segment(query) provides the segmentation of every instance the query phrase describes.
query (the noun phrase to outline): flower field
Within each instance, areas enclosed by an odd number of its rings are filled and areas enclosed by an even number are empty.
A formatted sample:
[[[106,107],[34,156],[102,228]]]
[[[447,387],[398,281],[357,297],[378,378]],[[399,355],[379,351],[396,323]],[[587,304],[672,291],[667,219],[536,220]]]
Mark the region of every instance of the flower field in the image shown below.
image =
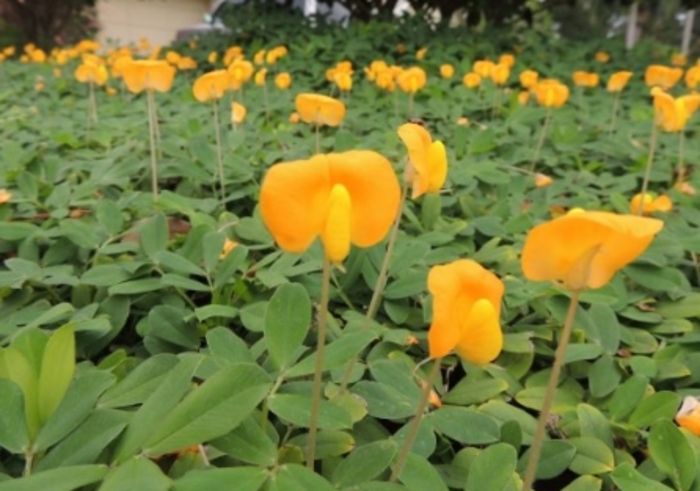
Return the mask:
[[[328,33],[284,43],[225,45],[207,39],[174,46],[101,47],[90,40],[48,53],[32,45],[5,49],[0,56],[0,256],[0,491],[44,490],[255,491],[700,490],[700,220],[697,167],[700,66],[661,47],[627,53],[617,46],[543,41],[533,36],[464,39],[441,35],[396,40],[376,26],[332,52],[339,40]]]

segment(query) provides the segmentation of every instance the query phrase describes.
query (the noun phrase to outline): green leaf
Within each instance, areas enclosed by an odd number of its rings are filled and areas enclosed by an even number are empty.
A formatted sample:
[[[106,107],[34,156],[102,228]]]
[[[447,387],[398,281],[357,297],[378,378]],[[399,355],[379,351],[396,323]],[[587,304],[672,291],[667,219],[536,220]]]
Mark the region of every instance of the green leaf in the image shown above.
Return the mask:
[[[422,270],[418,271],[408,271],[394,281],[389,283],[385,289],[383,297],[390,300],[407,297],[421,293],[425,291],[427,279],[427,270]]]
[[[17,384],[10,380],[0,378],[0,409],[0,445],[11,453],[20,454],[24,452],[29,446],[29,437],[27,430],[24,407],[24,398],[21,390]]]
[[[592,476],[581,476],[576,479],[566,486],[562,491],[599,491],[602,489],[603,481],[599,478]]]
[[[335,457],[343,455],[351,451],[355,446],[355,440],[352,435],[346,432],[338,430],[322,430],[317,433],[315,457],[321,461],[327,457]],[[303,455],[307,454],[308,433],[304,433],[291,438],[288,442],[289,445],[293,445],[301,449]]]
[[[199,335],[193,326],[189,325],[185,320],[187,313],[183,308],[166,305],[159,305],[149,311],[148,318],[148,326],[147,335],[161,339],[173,344],[187,349],[194,350],[198,348],[200,342]]]
[[[8,480],[0,482],[0,491],[41,491],[45,490],[58,491],[73,491],[84,486],[100,481],[108,472],[108,467],[104,465],[86,465],[80,466],[66,467],[33,474],[31,476],[18,479]]]
[[[108,292],[110,296],[121,295],[134,295],[157,291],[168,286],[163,284],[160,278],[146,278],[126,282],[115,285],[109,288]]]
[[[268,303],[264,323],[264,334],[267,348],[270,356],[276,366],[282,369],[286,368],[298,358],[302,344],[309,330],[311,321],[311,301],[305,288],[298,284],[289,283],[279,286]]]
[[[461,405],[465,406],[485,402],[493,398],[504,391],[508,388],[508,383],[501,379],[488,378],[476,379],[469,377],[465,377],[447,393],[443,399],[443,403],[450,404]]]
[[[538,463],[536,475],[537,479],[545,480],[552,479],[562,474],[570,465],[576,453],[576,449],[573,445],[566,441],[560,440],[545,440],[543,443],[540,456]],[[519,468],[524,472],[529,460],[531,453],[531,449],[528,449],[523,455],[519,462]]]
[[[213,447],[242,462],[263,467],[273,467],[277,460],[277,445],[270,437],[268,433],[263,430],[255,416],[248,416],[235,429],[224,436],[210,442]]]
[[[531,443],[533,435],[537,425],[537,421],[533,416],[519,408],[500,400],[492,400],[479,407],[479,411],[490,416],[500,422],[505,423],[510,421],[514,421],[518,423],[522,431],[522,443],[527,445]]]
[[[136,457],[127,461],[118,467],[106,477],[98,491],[116,491],[137,490],[160,491],[166,491],[170,489],[172,485],[172,481],[166,476],[162,472],[158,466],[152,461],[142,457]]]
[[[568,441],[576,448],[576,453],[569,467],[574,472],[580,475],[595,474],[602,474],[612,471],[614,467],[614,455],[612,450],[603,442],[595,438],[587,437],[580,437],[578,438],[572,438]]]
[[[155,252],[152,258],[155,263],[165,267],[167,269],[179,273],[183,273],[189,275],[193,275],[206,276],[206,272],[195,264],[190,261],[186,258],[182,256],[166,250],[161,250],[156,252]]]
[[[428,460],[414,453],[410,453],[404,465],[399,474],[399,480],[411,491],[449,491],[436,469],[432,466]]]
[[[677,301],[665,301],[659,302],[656,306],[656,312],[664,318],[675,319],[683,318],[700,317],[700,293],[692,293]]]
[[[112,410],[95,410],[75,430],[53,447],[39,462],[35,470],[39,471],[73,465],[89,464],[94,463],[105,448],[116,439],[127,425],[128,415],[123,412]]]
[[[431,412],[427,417],[437,431],[452,439],[464,444],[471,445],[479,445],[493,443],[498,441],[500,437],[500,429],[495,420],[474,410],[458,407],[443,406],[435,411]]]
[[[189,472],[175,482],[172,491],[216,491],[220,490],[233,491],[258,491],[267,478],[268,472],[264,469],[249,467],[236,467],[234,468],[218,468],[199,470],[194,470]]]
[[[112,238],[122,232],[124,222],[121,211],[115,202],[105,198],[98,200],[95,206],[95,213],[97,220],[107,231]]]
[[[34,438],[40,425],[39,414],[39,410],[37,399],[38,382],[36,373],[30,363],[18,350],[13,347],[9,347],[4,349],[0,349],[0,378],[5,378],[15,383],[22,391],[24,399],[25,418],[27,426],[27,430],[30,440]]]
[[[39,230],[39,227],[29,223],[16,222],[0,221],[0,240],[15,241],[23,240]]]
[[[658,482],[648,478],[643,475],[638,471],[629,463],[623,463],[614,469],[610,476],[615,485],[622,491],[672,491],[672,489]]]
[[[282,419],[299,427],[308,428],[310,423],[310,418],[309,409],[311,402],[310,397],[294,394],[276,394],[268,398],[268,408],[275,414]],[[351,415],[343,409],[327,401],[321,401],[318,420],[318,429],[335,429],[335,430],[351,428],[353,423]]]
[[[237,363],[254,363],[254,359],[247,344],[239,337],[229,329],[222,327],[218,327],[207,332],[206,337],[208,347],[214,360],[221,366]]]
[[[81,283],[92,286],[109,286],[121,283],[131,278],[132,276],[122,264],[117,263],[113,264],[108,264],[98,265],[86,271],[80,278]]]
[[[115,378],[111,373],[94,370],[83,373],[72,382],[59,406],[39,432],[33,446],[38,451],[44,451],[67,436],[90,414],[101,394],[115,383]]]
[[[87,249],[94,249],[98,247],[100,240],[95,230],[95,228],[84,221],[75,219],[64,219],[59,222],[59,228],[61,232],[66,238],[79,247]]]
[[[602,398],[612,393],[618,387],[621,377],[620,371],[617,367],[615,362],[610,355],[605,355],[594,362],[589,372],[589,386],[592,397]]]
[[[276,473],[271,475],[268,481],[268,491],[337,491],[331,484],[318,474],[298,464],[287,464],[279,467]]]
[[[42,424],[49,420],[65,395],[72,380],[75,369],[75,340],[73,326],[65,325],[57,330],[52,334],[45,347],[41,370],[38,382],[39,417]]]
[[[649,381],[647,377],[641,375],[633,374],[630,378],[620,385],[613,395],[609,405],[609,409],[610,415],[613,420],[621,421],[633,412],[644,398]]]
[[[327,345],[324,357],[324,371],[331,370],[345,366],[349,361],[360,353],[365,347],[378,338],[377,334],[371,330],[365,330],[343,333],[341,337]],[[288,378],[292,378],[310,375],[314,373],[316,357],[315,351],[285,372]]]
[[[238,312],[236,308],[228,305],[223,305],[211,304],[213,305],[208,305],[195,309],[194,314],[198,321],[202,322],[215,317],[228,318],[235,318]]]
[[[648,427],[660,419],[667,420],[671,420],[674,418],[681,401],[680,395],[672,392],[662,391],[654,394],[642,400],[630,417],[629,422],[633,427],[641,429]]]
[[[387,440],[380,440],[356,448],[347,457],[342,460],[333,473],[332,482],[337,486],[345,487],[358,484],[369,481],[379,476],[388,468],[397,452],[398,448],[395,442]]]
[[[156,426],[167,416],[190,388],[191,380],[202,358],[193,356],[184,358],[169,371],[134,414],[115,453],[114,462],[122,462],[136,454],[141,447],[151,436]]]
[[[515,472],[517,461],[517,454],[514,448],[507,444],[499,443],[488,447],[484,450],[475,458],[470,467],[467,482],[464,488],[465,491],[516,491],[520,489],[520,481]]]
[[[167,374],[179,361],[175,355],[169,354],[158,354],[146,359],[135,368],[122,380],[103,394],[99,402],[100,407],[107,408],[117,408],[130,406],[142,403],[160,385]]]
[[[598,409],[591,405],[582,403],[577,406],[577,413],[580,429],[580,436],[585,437],[590,437],[595,438],[603,442],[612,450],[614,450],[613,432],[607,419]]]
[[[417,409],[418,401],[412,397],[389,385],[379,383],[370,381],[362,380],[354,385],[351,389],[352,393],[358,396],[367,403],[368,413],[372,416],[377,418],[395,420],[409,417],[415,413]]]
[[[687,491],[691,488],[696,475],[696,462],[694,453],[692,448],[683,434],[670,420],[659,420],[651,426],[648,439],[648,443],[651,457],[657,467],[669,477],[678,491]]]
[[[155,255],[166,248],[169,236],[169,228],[166,218],[163,213],[157,213],[140,226],[138,230],[141,247],[146,255],[151,259],[155,259]]]
[[[175,407],[155,429],[144,445],[144,453],[153,456],[171,452],[194,444],[198,444],[222,436],[233,429],[252,413],[268,392],[271,382],[268,375],[257,365],[239,363],[224,367],[187,395],[183,401]]]

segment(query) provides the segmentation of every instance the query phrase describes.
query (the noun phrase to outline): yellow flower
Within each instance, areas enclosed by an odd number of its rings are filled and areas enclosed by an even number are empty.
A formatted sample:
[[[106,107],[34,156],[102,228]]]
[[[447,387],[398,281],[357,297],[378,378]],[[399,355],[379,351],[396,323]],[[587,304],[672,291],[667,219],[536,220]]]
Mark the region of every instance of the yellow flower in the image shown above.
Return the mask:
[[[663,222],[655,219],[630,215],[620,215],[608,212],[585,211],[574,209],[565,215],[535,226],[527,234],[522,254],[521,263],[525,277],[532,281],[554,281],[563,283],[565,287],[572,291],[580,291],[586,288],[596,289],[605,286],[619,270],[633,261],[647,249],[654,237],[663,228]]]
[[[665,90],[668,90],[676,84],[680,80],[683,75],[683,69],[679,68],[672,68],[661,65],[649,65],[645,72],[645,82],[647,85],[652,87],[657,86]]]
[[[189,70],[195,70],[198,66],[197,61],[190,57],[181,57],[177,65],[178,70],[184,71]]]
[[[87,57],[85,57],[83,63],[76,68],[75,75],[76,80],[81,83],[93,83],[100,86],[104,86],[109,78],[107,70],[101,60]]]
[[[368,80],[374,81],[379,73],[389,68],[385,61],[381,60],[375,60],[371,62],[370,67],[365,67],[364,70]]]
[[[684,129],[690,116],[697,110],[700,103],[700,95],[692,94],[675,98],[656,86],[651,92],[655,114],[655,121],[657,126],[668,132],[678,132]]]
[[[482,77],[476,73],[471,72],[464,75],[462,82],[467,88],[472,89],[478,87],[481,83]]]
[[[422,48],[420,48],[416,53],[416,59],[419,60],[423,60],[425,57],[428,50],[427,46]]]
[[[538,173],[534,176],[535,186],[539,188],[546,187],[552,184],[553,183],[553,179],[549,176],[544,174]]]
[[[300,117],[299,113],[295,112],[293,112],[290,114],[289,121],[290,123],[295,124],[299,122],[300,121]]]
[[[597,74],[583,71],[575,71],[572,77],[576,85],[582,87],[590,88],[598,86],[599,82],[599,77]]]
[[[612,74],[610,77],[607,84],[607,90],[610,92],[621,92],[627,84],[633,75],[633,73],[628,71],[622,71]]]
[[[265,58],[266,52],[263,48],[255,53],[253,60],[256,65],[261,65],[265,63]]]
[[[288,89],[291,85],[292,82],[290,73],[283,72],[278,74],[275,78],[275,85],[280,89]]]
[[[165,59],[167,62],[177,67],[182,59],[181,55],[174,51],[168,51],[166,54]]]
[[[231,107],[231,120],[234,125],[238,125],[244,122],[247,113],[246,107],[241,104],[236,102],[232,102]]]
[[[539,82],[534,86],[533,91],[539,104],[545,107],[560,107],[564,105],[568,99],[569,95],[569,90],[567,86],[556,80],[552,79],[546,79]]]
[[[675,53],[677,54],[673,54],[671,60],[671,64],[678,67],[682,67],[686,65],[687,63],[687,57],[681,54]]]
[[[474,73],[478,74],[482,79],[491,77],[491,71],[495,68],[495,63],[489,60],[479,60],[474,63],[472,69]]]
[[[198,102],[206,102],[220,99],[228,89],[229,85],[229,73],[225,70],[221,69],[206,73],[197,78],[194,83],[192,89],[193,95]]]
[[[227,68],[230,78],[230,88],[233,90],[237,90],[241,88],[243,84],[249,80],[253,76],[254,70],[253,64],[246,60],[240,59],[235,59]]]
[[[324,95],[308,93],[302,93],[297,96],[295,100],[295,104],[297,112],[302,120],[307,123],[318,125],[338,126],[343,121],[346,110],[344,103],[339,100]]]
[[[432,320],[428,334],[429,354],[430,358],[441,358],[454,351],[463,359],[473,364],[484,365],[494,360],[502,350],[503,337],[500,325],[500,317],[501,303],[505,288],[502,281],[492,273],[473,260],[461,259],[445,265],[432,266],[428,275],[428,289],[432,297]]]
[[[690,196],[694,196],[697,194],[695,188],[691,184],[686,181],[678,181],[674,186],[674,188],[683,194]]]
[[[515,59],[514,55],[510,54],[504,54],[499,57],[499,64],[502,64],[508,67],[509,69],[513,67],[515,63]]]
[[[518,103],[521,105],[525,105],[529,102],[530,96],[530,92],[526,91],[521,91],[518,95]]]
[[[240,244],[230,239],[226,238],[221,252],[219,258],[222,259],[226,258],[231,251]]]
[[[412,123],[405,123],[399,127],[398,134],[407,148],[409,159],[409,165],[405,173],[405,177],[412,187],[412,198],[415,199],[426,193],[438,193],[446,180],[448,164],[444,144],[440,141],[433,141],[429,133],[423,126]]]
[[[452,64],[444,64],[440,66],[440,71],[441,77],[445,79],[449,79],[453,77],[455,70]]]
[[[425,71],[419,67],[412,67],[403,71],[398,77],[397,81],[399,86],[404,92],[414,94],[425,87],[427,79]]]
[[[254,78],[254,83],[259,86],[263,86],[266,82],[267,68],[261,68],[255,73]]]
[[[497,85],[504,85],[507,81],[510,75],[510,67],[502,63],[498,63],[491,69],[490,76],[491,80]]]
[[[334,82],[340,91],[344,91],[346,92],[352,89],[353,82],[351,74],[346,72],[341,72],[336,74],[334,78]]]
[[[10,192],[3,188],[1,189],[0,190],[0,205],[10,202],[12,195]]]
[[[387,68],[382,70],[376,74],[375,82],[378,87],[385,90],[392,92],[395,90],[396,84],[396,77],[393,70]]]
[[[599,51],[595,53],[595,60],[601,63],[606,63],[610,60],[610,56],[607,52]]]
[[[457,124],[461,126],[469,126],[470,123],[468,118],[464,117],[460,117],[457,121]]]
[[[133,93],[139,93],[144,90],[162,92],[167,92],[171,89],[176,71],[176,69],[163,60],[131,60],[122,67],[122,77],[128,90]]]
[[[309,159],[273,165],[268,171],[262,183],[260,194],[260,208],[263,221],[279,246],[285,251],[298,254],[308,249],[317,237],[321,239],[327,259],[339,265],[347,256],[352,244],[363,248],[372,246],[384,239],[397,215],[400,202],[400,187],[391,163],[381,155],[375,152],[362,150],[337,153],[315,155]]]
[[[686,73],[685,78],[685,82],[687,87],[692,90],[696,90],[695,89],[700,81],[700,66],[696,65],[689,68]]]
[[[695,435],[700,437],[700,402],[694,397],[690,396],[686,396],[683,400],[682,404],[675,417],[675,420],[679,426],[686,429]]]
[[[211,51],[213,52],[210,52],[207,58],[208,63],[213,65],[214,63],[215,65],[218,60],[218,53],[215,51]]]
[[[243,55],[243,49],[239,46],[233,46],[228,48],[224,54],[223,63],[225,66],[229,66],[233,61],[240,59]]]
[[[536,71],[527,69],[520,74],[519,79],[522,87],[526,89],[531,89],[536,85],[538,81],[539,75]]]
[[[637,215],[642,207],[642,213],[646,215],[656,212],[669,212],[673,207],[672,201],[667,195],[662,195],[655,197],[649,193],[645,193],[643,197],[641,193],[635,195],[630,202],[630,213]]]

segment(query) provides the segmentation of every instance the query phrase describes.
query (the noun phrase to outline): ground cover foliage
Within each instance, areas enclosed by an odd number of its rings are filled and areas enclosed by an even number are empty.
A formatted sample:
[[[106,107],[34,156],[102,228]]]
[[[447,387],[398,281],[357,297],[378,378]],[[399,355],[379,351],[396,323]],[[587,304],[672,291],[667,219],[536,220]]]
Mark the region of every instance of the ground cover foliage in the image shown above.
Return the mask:
[[[631,198],[639,192],[652,134],[654,111],[642,74],[650,63],[671,63],[668,49],[646,45],[629,54],[616,45],[558,43],[533,35],[491,34],[467,38],[448,31],[409,31],[378,23],[350,28],[354,34],[280,35],[277,41],[249,39],[243,51],[251,61],[256,51],[284,44],[289,52],[270,65],[265,87],[249,82],[220,102],[225,195],[220,197],[212,106],[195,101],[191,85],[200,73],[222,67],[226,47],[217,39],[175,47],[178,53],[198,61],[197,71],[180,70],[170,91],[154,94],[160,132],[157,153],[159,196],[151,194],[147,96],[128,93],[117,79],[95,87],[94,108],[87,87],[72,76],[81,58],[69,55],[63,64],[28,53],[24,63],[11,54],[1,66],[0,186],[6,189],[0,209],[0,337],[0,490],[298,490],[391,491],[520,489],[556,346],[571,294],[551,283],[526,281],[519,262],[524,239],[531,227],[575,207],[629,213]],[[699,394],[700,374],[698,198],[690,192],[700,184],[692,169],[699,150],[696,119],[685,127],[683,172],[679,178],[679,133],[658,132],[649,190],[672,197],[673,210],[655,214],[665,225],[646,252],[600,289],[583,291],[548,425],[534,489],[600,490],[700,490],[700,438],[673,422],[684,396]],[[401,176],[407,152],[396,132],[409,116],[417,118],[446,146],[449,168],[442,192],[407,201],[377,316],[369,325],[364,319],[386,250],[386,241],[366,249],[355,248],[331,276],[328,331],[315,466],[305,463],[324,252],[319,242],[300,255],[280,251],[261,219],[258,200],[264,175],[272,163],[310,158],[316,151],[315,129],[291,118],[297,92],[339,93],[324,72],[343,59],[354,62],[353,89],[340,95],[348,110],[340,128],[319,128],[318,148],[325,153],[369,148],[387,157]],[[452,355],[444,358],[430,405],[420,421],[410,455],[395,482],[388,482],[420,401],[428,372],[426,334],[432,315],[426,280],[430,267],[464,258],[476,260],[501,278],[505,286],[501,316],[505,344],[494,362],[477,367]],[[551,121],[539,152],[535,152],[547,111],[532,100],[522,105],[517,74],[528,68],[572,86],[570,99],[561,107],[550,109]],[[428,82],[412,98],[398,88],[387,92],[366,79],[362,69],[375,59],[425,69]],[[506,51],[516,56],[509,81],[499,90],[485,80],[481,89],[467,89],[460,80],[477,59],[496,59]],[[585,69],[606,77],[622,69],[635,73],[621,95],[614,129],[612,119],[615,96],[601,87],[575,88],[570,74]],[[229,123],[228,97],[247,107],[243,123]],[[291,87],[280,89],[273,79],[282,72],[291,74]],[[347,392],[340,389],[348,364],[355,358]],[[552,184],[538,187],[532,163]],[[450,63],[456,73],[444,79],[439,66]],[[682,80],[669,91],[677,95],[688,92]]]

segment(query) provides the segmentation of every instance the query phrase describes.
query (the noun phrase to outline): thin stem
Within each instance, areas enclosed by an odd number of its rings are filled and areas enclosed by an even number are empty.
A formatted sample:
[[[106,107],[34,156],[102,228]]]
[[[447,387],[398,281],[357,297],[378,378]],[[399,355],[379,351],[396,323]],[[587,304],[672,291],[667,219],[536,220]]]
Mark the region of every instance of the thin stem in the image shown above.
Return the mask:
[[[161,138],[160,130],[154,96],[152,94],[153,102],[151,106],[151,110],[153,115],[153,120],[155,140],[156,150],[158,155],[162,158],[161,149],[161,144],[160,146]]]
[[[435,381],[439,373],[441,362],[441,358],[437,358],[434,363],[423,388],[422,396],[417,409],[416,414],[413,419],[398,455],[390,477],[389,482],[395,482],[398,478],[408,458],[411,449],[418,432],[422,418],[427,407],[431,392]]]
[[[263,90],[265,109],[265,123],[267,124],[269,123],[270,115],[269,103],[267,85],[266,83],[263,83]]]
[[[25,453],[25,463],[23,473],[23,477],[27,477],[31,476],[34,459],[35,454],[30,451],[29,451]]]
[[[400,224],[408,193],[408,182],[405,181],[402,191],[399,209],[394,221],[385,253],[375,285],[372,297],[363,322],[363,329],[368,328],[370,323],[374,318],[377,312],[388,277],[388,272],[391,258],[392,258]],[[358,360],[358,357],[353,357],[348,363],[342,377],[340,387],[340,393],[344,394]]]
[[[154,202],[158,197],[158,176],[157,161],[155,139],[154,114],[152,108],[154,104],[153,95],[152,91],[148,89],[147,96],[149,124],[150,150],[151,163],[152,189]]]
[[[318,418],[322,393],[322,379],[324,360],[325,343],[327,323],[330,283],[331,266],[328,258],[324,257],[323,263],[322,284],[318,326],[316,356],[315,370],[314,374],[312,399],[310,411],[310,423],[307,444],[307,450],[306,463],[308,468],[313,469],[314,465]]]
[[[320,154],[320,124],[316,122],[315,127],[315,150],[316,154]]]
[[[536,470],[545,434],[547,422],[563,363],[568,344],[571,334],[575,317],[579,302],[580,291],[574,291],[572,294],[560,340],[555,354],[555,358],[545,394],[542,408],[539,416],[538,423],[533,439],[523,485],[522,491],[530,491],[535,479]]]
[[[408,108],[408,116],[409,118],[413,117],[414,107],[414,94],[412,91],[409,95]]]
[[[89,93],[90,111],[93,124],[98,122],[98,117],[96,101],[95,95],[94,84],[91,80],[89,83]]]
[[[223,162],[220,130],[219,105],[218,99],[213,99],[213,120],[215,128],[215,134],[217,150],[217,157],[218,169],[220,184],[221,200],[223,206],[225,202],[225,179]]]
[[[534,156],[530,166],[530,173],[534,173],[535,167],[545,139],[550,121],[552,112],[551,108],[547,108],[547,111],[538,142],[536,147]]]
[[[654,155],[657,142],[658,132],[657,128],[656,123],[654,123],[651,136],[649,154],[647,163],[643,179],[641,191],[642,199],[646,194],[647,192]],[[643,206],[639,206],[637,212],[640,217],[643,213]]]
[[[677,168],[676,176],[676,180],[680,181],[684,173],[684,163],[685,143],[685,139],[684,132],[685,131],[681,130],[679,136],[679,158]],[[671,184],[673,185],[673,181]]]
[[[614,132],[615,128],[617,119],[617,114],[619,109],[620,97],[620,91],[616,92],[614,97],[610,129],[609,132],[611,136]]]

